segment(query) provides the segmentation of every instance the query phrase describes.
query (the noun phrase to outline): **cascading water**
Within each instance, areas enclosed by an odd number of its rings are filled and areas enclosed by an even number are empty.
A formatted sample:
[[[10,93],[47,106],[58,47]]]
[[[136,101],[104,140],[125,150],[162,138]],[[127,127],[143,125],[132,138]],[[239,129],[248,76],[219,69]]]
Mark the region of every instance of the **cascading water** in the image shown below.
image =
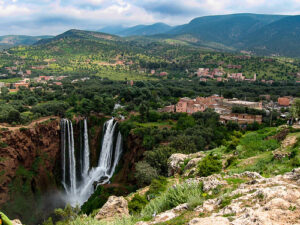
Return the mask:
[[[76,178],[76,163],[75,159],[74,142],[73,129],[72,122],[66,119],[62,119],[61,122],[62,145],[62,172],[63,170],[62,178],[63,176],[62,182],[65,189],[68,194],[75,194],[76,192],[77,181]]]
[[[86,177],[88,174],[88,173],[90,166],[90,151],[89,147],[88,132],[87,123],[87,119],[84,119],[84,132],[83,137],[84,135],[83,151],[82,168],[82,172],[81,170],[82,177]]]
[[[117,122],[113,118],[104,124],[104,133],[101,150],[97,167],[93,168],[90,168],[90,154],[88,138],[88,128],[86,119],[84,120],[83,135],[83,154],[80,154],[80,160],[81,166],[80,175],[81,179],[78,183],[76,179],[76,165],[74,144],[73,129],[72,122],[66,119],[62,119],[61,124],[61,133],[62,143],[61,147],[62,153],[62,182],[66,192],[66,201],[72,205],[82,205],[90,196],[93,193],[95,184],[96,185],[108,183],[113,174],[118,163],[122,152],[122,135],[118,131],[116,143],[114,139],[116,132]]]

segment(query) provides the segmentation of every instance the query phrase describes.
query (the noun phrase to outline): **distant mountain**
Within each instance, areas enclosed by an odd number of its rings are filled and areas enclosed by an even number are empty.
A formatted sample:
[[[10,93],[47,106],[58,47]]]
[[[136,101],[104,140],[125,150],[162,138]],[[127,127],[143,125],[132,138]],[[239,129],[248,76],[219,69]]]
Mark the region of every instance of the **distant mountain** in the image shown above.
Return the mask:
[[[110,27],[106,27],[100,30],[100,31],[125,37],[128,36],[144,36],[160,34],[165,33],[171,30],[173,27],[163,23],[154,23],[156,24],[148,25],[139,25],[132,27],[127,28],[123,28],[120,26]]]
[[[272,15],[244,14],[231,14],[233,15],[209,16],[201,17],[194,19],[189,23],[184,25],[179,26],[169,31],[168,34],[177,35],[189,34],[198,39],[208,41],[215,42],[227,45],[233,45],[237,46],[241,40],[248,35],[275,21],[278,21],[286,16]]]
[[[269,24],[256,31],[252,33],[243,40],[244,47],[255,52],[259,54],[266,55],[276,54],[289,56],[294,57],[300,57],[300,16],[290,16],[282,19]]]
[[[0,36],[0,45],[4,47],[6,46],[9,47],[20,45],[31,45],[35,43],[40,40],[45,39],[51,38],[53,36],[34,36],[16,35],[7,35],[5,36]]]
[[[117,36],[100,32],[89,31],[85,31],[81,30],[72,29],[52,38],[47,39],[43,39],[35,43],[36,45],[45,44],[62,39],[66,39],[70,38],[74,39],[91,40],[115,40],[119,38]]]
[[[111,34],[117,35],[117,34],[126,29],[127,29],[127,28],[121,25],[119,26],[108,26],[103,28],[99,30],[99,32]]]

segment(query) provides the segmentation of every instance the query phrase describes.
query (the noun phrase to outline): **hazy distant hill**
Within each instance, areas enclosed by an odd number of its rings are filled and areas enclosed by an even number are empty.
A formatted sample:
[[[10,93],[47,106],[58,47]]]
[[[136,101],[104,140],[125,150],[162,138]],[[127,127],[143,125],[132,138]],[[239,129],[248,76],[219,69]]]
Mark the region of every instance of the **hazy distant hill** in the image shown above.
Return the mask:
[[[218,49],[223,49],[247,50],[260,55],[271,55],[275,54],[285,56],[300,57],[300,16],[271,15],[253,14],[233,14],[231,15],[221,15],[201,17],[193,19],[190,23],[174,27],[169,26],[165,24],[159,23],[151,25],[139,25],[134,27],[123,29],[119,27],[119,29],[115,28],[114,33],[120,36],[153,36],[154,38],[178,40],[195,45]],[[106,32],[110,33],[113,29],[106,28]]]
[[[85,31],[81,30],[72,29],[70,30],[65,32],[59,35],[52,38],[47,39],[43,39],[35,43],[37,45],[41,44],[45,44],[62,39],[71,38],[76,39],[95,40],[100,39],[107,40],[114,40],[118,39],[118,37],[114,35],[98,32],[89,31]]]
[[[227,45],[237,45],[243,38],[252,33],[273,22],[284,18],[284,16],[265,15],[247,14],[232,14],[234,15],[215,16],[211,16],[201,17],[194,19],[189,23],[175,28],[168,32],[170,34],[177,35],[190,34],[199,39],[209,41],[221,43]]]
[[[171,30],[173,27],[163,23],[154,23],[156,24],[148,25],[139,25],[132,27],[127,28],[123,28],[120,26],[106,27],[100,30],[102,32],[109,33],[121,36],[141,36],[154,35],[158,34],[165,33]]]
[[[4,36],[0,36],[0,46],[5,47],[10,47],[20,45],[31,45],[35,43],[40,40],[45,39],[51,38],[53,36],[34,36],[16,35],[8,35]]]
[[[290,16],[274,22],[265,26],[262,28],[254,32],[248,36],[243,40],[244,46],[246,48],[260,54],[277,54],[291,56],[296,57],[300,57],[300,16]]]

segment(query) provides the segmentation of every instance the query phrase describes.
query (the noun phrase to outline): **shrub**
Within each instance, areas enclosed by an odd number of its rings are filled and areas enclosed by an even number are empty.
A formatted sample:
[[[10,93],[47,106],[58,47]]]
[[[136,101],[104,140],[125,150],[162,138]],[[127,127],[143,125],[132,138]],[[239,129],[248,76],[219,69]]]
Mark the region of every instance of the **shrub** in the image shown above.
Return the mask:
[[[225,164],[225,168],[229,168],[228,167],[237,163],[237,157],[233,156],[229,157],[231,158],[228,158]]]
[[[211,175],[215,173],[217,173],[221,172],[222,168],[222,163],[218,156],[211,154],[209,154],[200,161],[198,165],[198,172],[199,176],[201,176],[205,177]]]
[[[136,170],[135,175],[135,177],[139,186],[148,185],[150,184],[153,179],[158,177],[158,174],[156,169],[150,166],[147,162],[143,161],[139,162],[135,165]]]
[[[152,180],[150,185],[149,190],[146,194],[148,197],[148,198],[152,199],[164,192],[167,188],[168,181],[167,180],[165,177],[161,177],[161,176],[157,178]]]
[[[149,151],[145,152],[145,159],[147,163],[148,163],[157,170],[160,175],[167,176],[168,174],[168,167],[167,163],[169,158],[172,154],[176,152],[177,151],[173,148],[166,146],[161,146],[157,148],[156,147],[153,151]]]
[[[131,214],[136,213],[140,213],[141,211],[145,206],[148,202],[146,198],[145,197],[138,194],[136,194],[133,198],[128,204],[129,211]]]

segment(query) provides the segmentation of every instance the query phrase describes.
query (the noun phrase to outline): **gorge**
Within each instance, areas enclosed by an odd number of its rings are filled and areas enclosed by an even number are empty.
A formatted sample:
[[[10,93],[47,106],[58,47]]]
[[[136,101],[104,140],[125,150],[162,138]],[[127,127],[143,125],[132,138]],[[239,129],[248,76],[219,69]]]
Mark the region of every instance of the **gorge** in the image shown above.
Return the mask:
[[[120,158],[123,151],[123,141],[118,122],[113,118],[110,119],[99,116],[92,116],[88,118],[74,118],[73,121],[56,117],[43,119],[42,123],[38,122],[24,127],[10,127],[5,129],[1,129],[0,166],[0,176],[1,182],[0,191],[0,205],[1,209],[6,211],[11,218],[20,218],[23,223],[30,224],[36,224],[40,223],[52,213],[54,209],[69,204],[73,206],[80,205],[87,201],[90,196],[99,185],[105,184],[109,185],[110,179],[114,174],[119,161],[122,168],[117,182],[125,178],[123,170],[124,159]],[[133,161],[129,159],[126,161]]]

